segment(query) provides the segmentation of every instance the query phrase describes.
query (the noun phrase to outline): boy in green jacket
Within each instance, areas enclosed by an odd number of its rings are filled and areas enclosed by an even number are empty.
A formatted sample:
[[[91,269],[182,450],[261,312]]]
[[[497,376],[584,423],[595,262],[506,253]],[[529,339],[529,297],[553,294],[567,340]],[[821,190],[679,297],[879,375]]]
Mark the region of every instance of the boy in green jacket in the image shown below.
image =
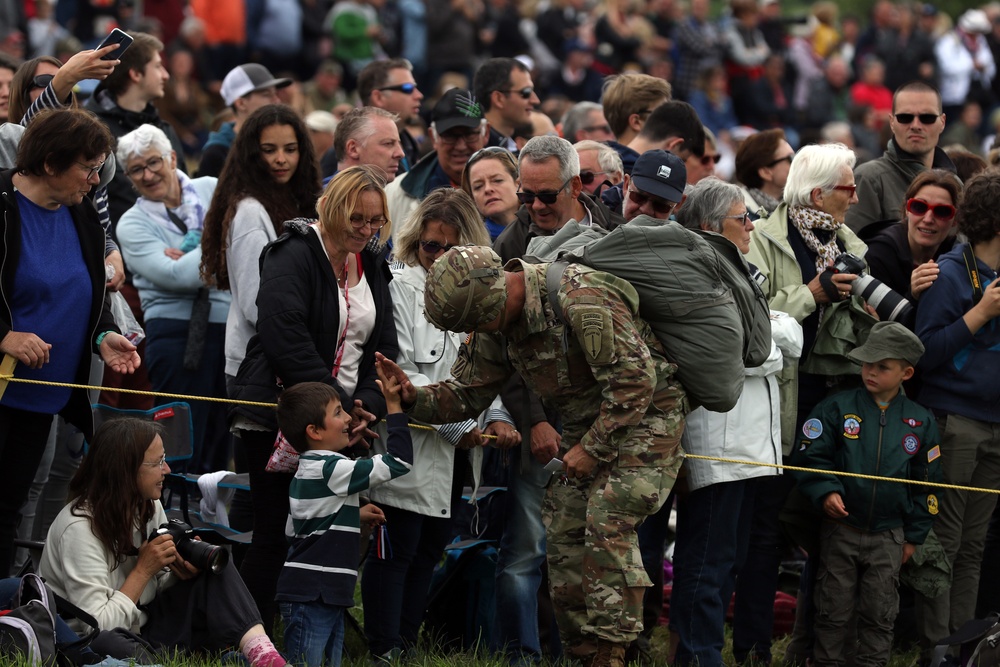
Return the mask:
[[[938,499],[926,486],[826,474],[795,472],[800,491],[822,511],[825,519],[821,528],[820,564],[817,578],[814,659],[817,666],[845,664],[846,632],[856,611],[858,647],[855,659],[858,665],[886,665],[890,654],[893,624],[898,610],[898,575],[901,566],[923,542],[939,510]],[[879,322],[873,327],[866,343],[848,355],[862,365],[863,388],[838,393],[820,403],[803,426],[796,453],[801,465],[818,470],[839,471],[908,480],[941,482],[940,441],[932,412],[907,398],[901,391],[901,383],[911,377],[924,349],[918,337],[896,322]]]

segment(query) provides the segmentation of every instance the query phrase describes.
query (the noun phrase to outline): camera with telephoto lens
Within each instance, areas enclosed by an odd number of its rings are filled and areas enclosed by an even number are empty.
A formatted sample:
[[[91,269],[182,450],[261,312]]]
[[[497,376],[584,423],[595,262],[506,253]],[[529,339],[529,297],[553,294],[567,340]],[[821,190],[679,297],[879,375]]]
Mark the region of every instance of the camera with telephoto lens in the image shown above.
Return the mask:
[[[229,562],[229,553],[225,548],[193,539],[195,534],[191,526],[184,522],[176,519],[171,519],[152,532],[149,537],[150,541],[160,535],[167,534],[171,535],[177,551],[182,558],[201,570],[209,570],[214,573],[219,573]]]
[[[835,273],[850,273],[857,274],[858,278],[851,283],[851,294],[860,297],[875,310],[881,320],[906,322],[913,310],[913,305],[902,295],[896,292],[879,280],[864,272],[866,265],[862,259],[850,253],[843,253],[834,259],[834,263],[829,269]]]

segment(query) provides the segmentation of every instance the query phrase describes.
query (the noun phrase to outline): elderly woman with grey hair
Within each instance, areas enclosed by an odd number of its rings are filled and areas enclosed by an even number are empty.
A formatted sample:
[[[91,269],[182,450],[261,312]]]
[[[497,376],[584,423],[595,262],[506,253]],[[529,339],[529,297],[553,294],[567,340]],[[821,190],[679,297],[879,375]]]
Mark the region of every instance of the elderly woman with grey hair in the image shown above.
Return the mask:
[[[670,629],[678,637],[677,664],[721,665],[725,613],[749,547],[758,481],[778,474],[775,468],[690,459],[684,464],[688,474],[687,492],[678,494],[678,519],[674,561],[674,586],[671,600]],[[790,316],[772,310],[771,326],[772,338],[770,355],[761,367],[747,368],[743,392],[735,408],[723,414],[699,407],[687,415],[682,443],[687,453],[770,463],[781,462],[781,439],[777,379],[784,360],[792,362],[801,354],[802,339],[801,326]],[[746,255],[754,226],[749,217],[742,188],[708,176],[689,189],[684,205],[677,212],[677,221],[686,227],[724,236]]]
[[[784,455],[789,455],[794,441],[810,411],[832,390],[836,391],[840,376],[805,372],[811,352],[824,324],[824,318],[844,315],[853,317],[856,307],[850,294],[851,284],[858,276],[850,272],[822,275],[840,253],[848,252],[863,258],[868,248],[845,224],[846,211],[858,201],[853,170],[856,159],[854,152],[842,144],[804,146],[792,159],[784,190],[784,200],[768,218],[756,221],[747,258],[768,279],[763,288],[772,310],[786,312],[803,326],[803,352],[798,363],[786,363],[778,375],[781,405],[781,430]],[[758,493],[753,530],[755,536],[737,590],[737,620],[734,624],[734,652],[740,661],[752,656],[769,662],[773,617],[773,600],[781,554],[786,545],[777,517],[793,484],[785,475],[764,483]],[[797,641],[789,652],[799,651]]]
[[[170,393],[225,396],[225,327],[230,304],[229,292],[205,287],[198,273],[202,254],[200,241],[203,221],[217,184],[215,177],[189,178],[178,167],[178,158],[166,134],[148,123],[118,139],[117,162],[139,195],[134,206],[124,213],[117,226],[117,235],[145,314],[147,368],[154,391]],[[196,401],[191,403],[195,449],[189,471],[200,473],[228,469],[231,452],[225,405]]]

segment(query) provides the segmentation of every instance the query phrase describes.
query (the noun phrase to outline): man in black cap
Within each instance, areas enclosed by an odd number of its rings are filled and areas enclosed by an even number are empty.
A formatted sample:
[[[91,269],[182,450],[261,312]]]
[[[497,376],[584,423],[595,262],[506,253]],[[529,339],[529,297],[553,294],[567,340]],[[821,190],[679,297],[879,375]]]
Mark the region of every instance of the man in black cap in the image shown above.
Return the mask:
[[[435,149],[415,164],[402,178],[398,178],[386,187],[390,219],[397,225],[404,225],[419,202],[431,191],[443,187],[460,187],[463,169],[473,153],[482,148],[488,133],[488,126],[481,107],[471,91],[455,88],[446,92],[432,109],[429,133]]]
[[[643,153],[636,161],[631,175],[625,174],[622,186],[622,214],[627,222],[640,215],[646,215],[658,219],[668,219],[685,198],[686,168],[684,162],[674,154],[659,148]]]
[[[212,132],[204,147],[198,171],[198,176],[219,176],[231,146],[243,122],[257,109],[268,104],[280,103],[277,93],[277,89],[289,86],[293,80],[286,78],[276,79],[267,68],[260,64],[248,63],[235,68],[226,75],[221,86],[220,93],[226,105],[233,109],[235,120],[223,124],[218,131]]]

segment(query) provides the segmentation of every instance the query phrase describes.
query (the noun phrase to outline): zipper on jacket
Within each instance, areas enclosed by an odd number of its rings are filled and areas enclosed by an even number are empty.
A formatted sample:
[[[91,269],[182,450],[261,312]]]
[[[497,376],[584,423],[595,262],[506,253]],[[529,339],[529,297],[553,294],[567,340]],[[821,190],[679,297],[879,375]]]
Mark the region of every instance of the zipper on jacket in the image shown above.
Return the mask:
[[[874,475],[880,475],[880,470],[881,450],[883,437],[883,433],[886,422],[886,410],[880,406],[879,429],[876,464]],[[874,511],[877,489],[877,481],[873,481],[872,486],[871,500],[868,519],[868,531],[872,530]]]

